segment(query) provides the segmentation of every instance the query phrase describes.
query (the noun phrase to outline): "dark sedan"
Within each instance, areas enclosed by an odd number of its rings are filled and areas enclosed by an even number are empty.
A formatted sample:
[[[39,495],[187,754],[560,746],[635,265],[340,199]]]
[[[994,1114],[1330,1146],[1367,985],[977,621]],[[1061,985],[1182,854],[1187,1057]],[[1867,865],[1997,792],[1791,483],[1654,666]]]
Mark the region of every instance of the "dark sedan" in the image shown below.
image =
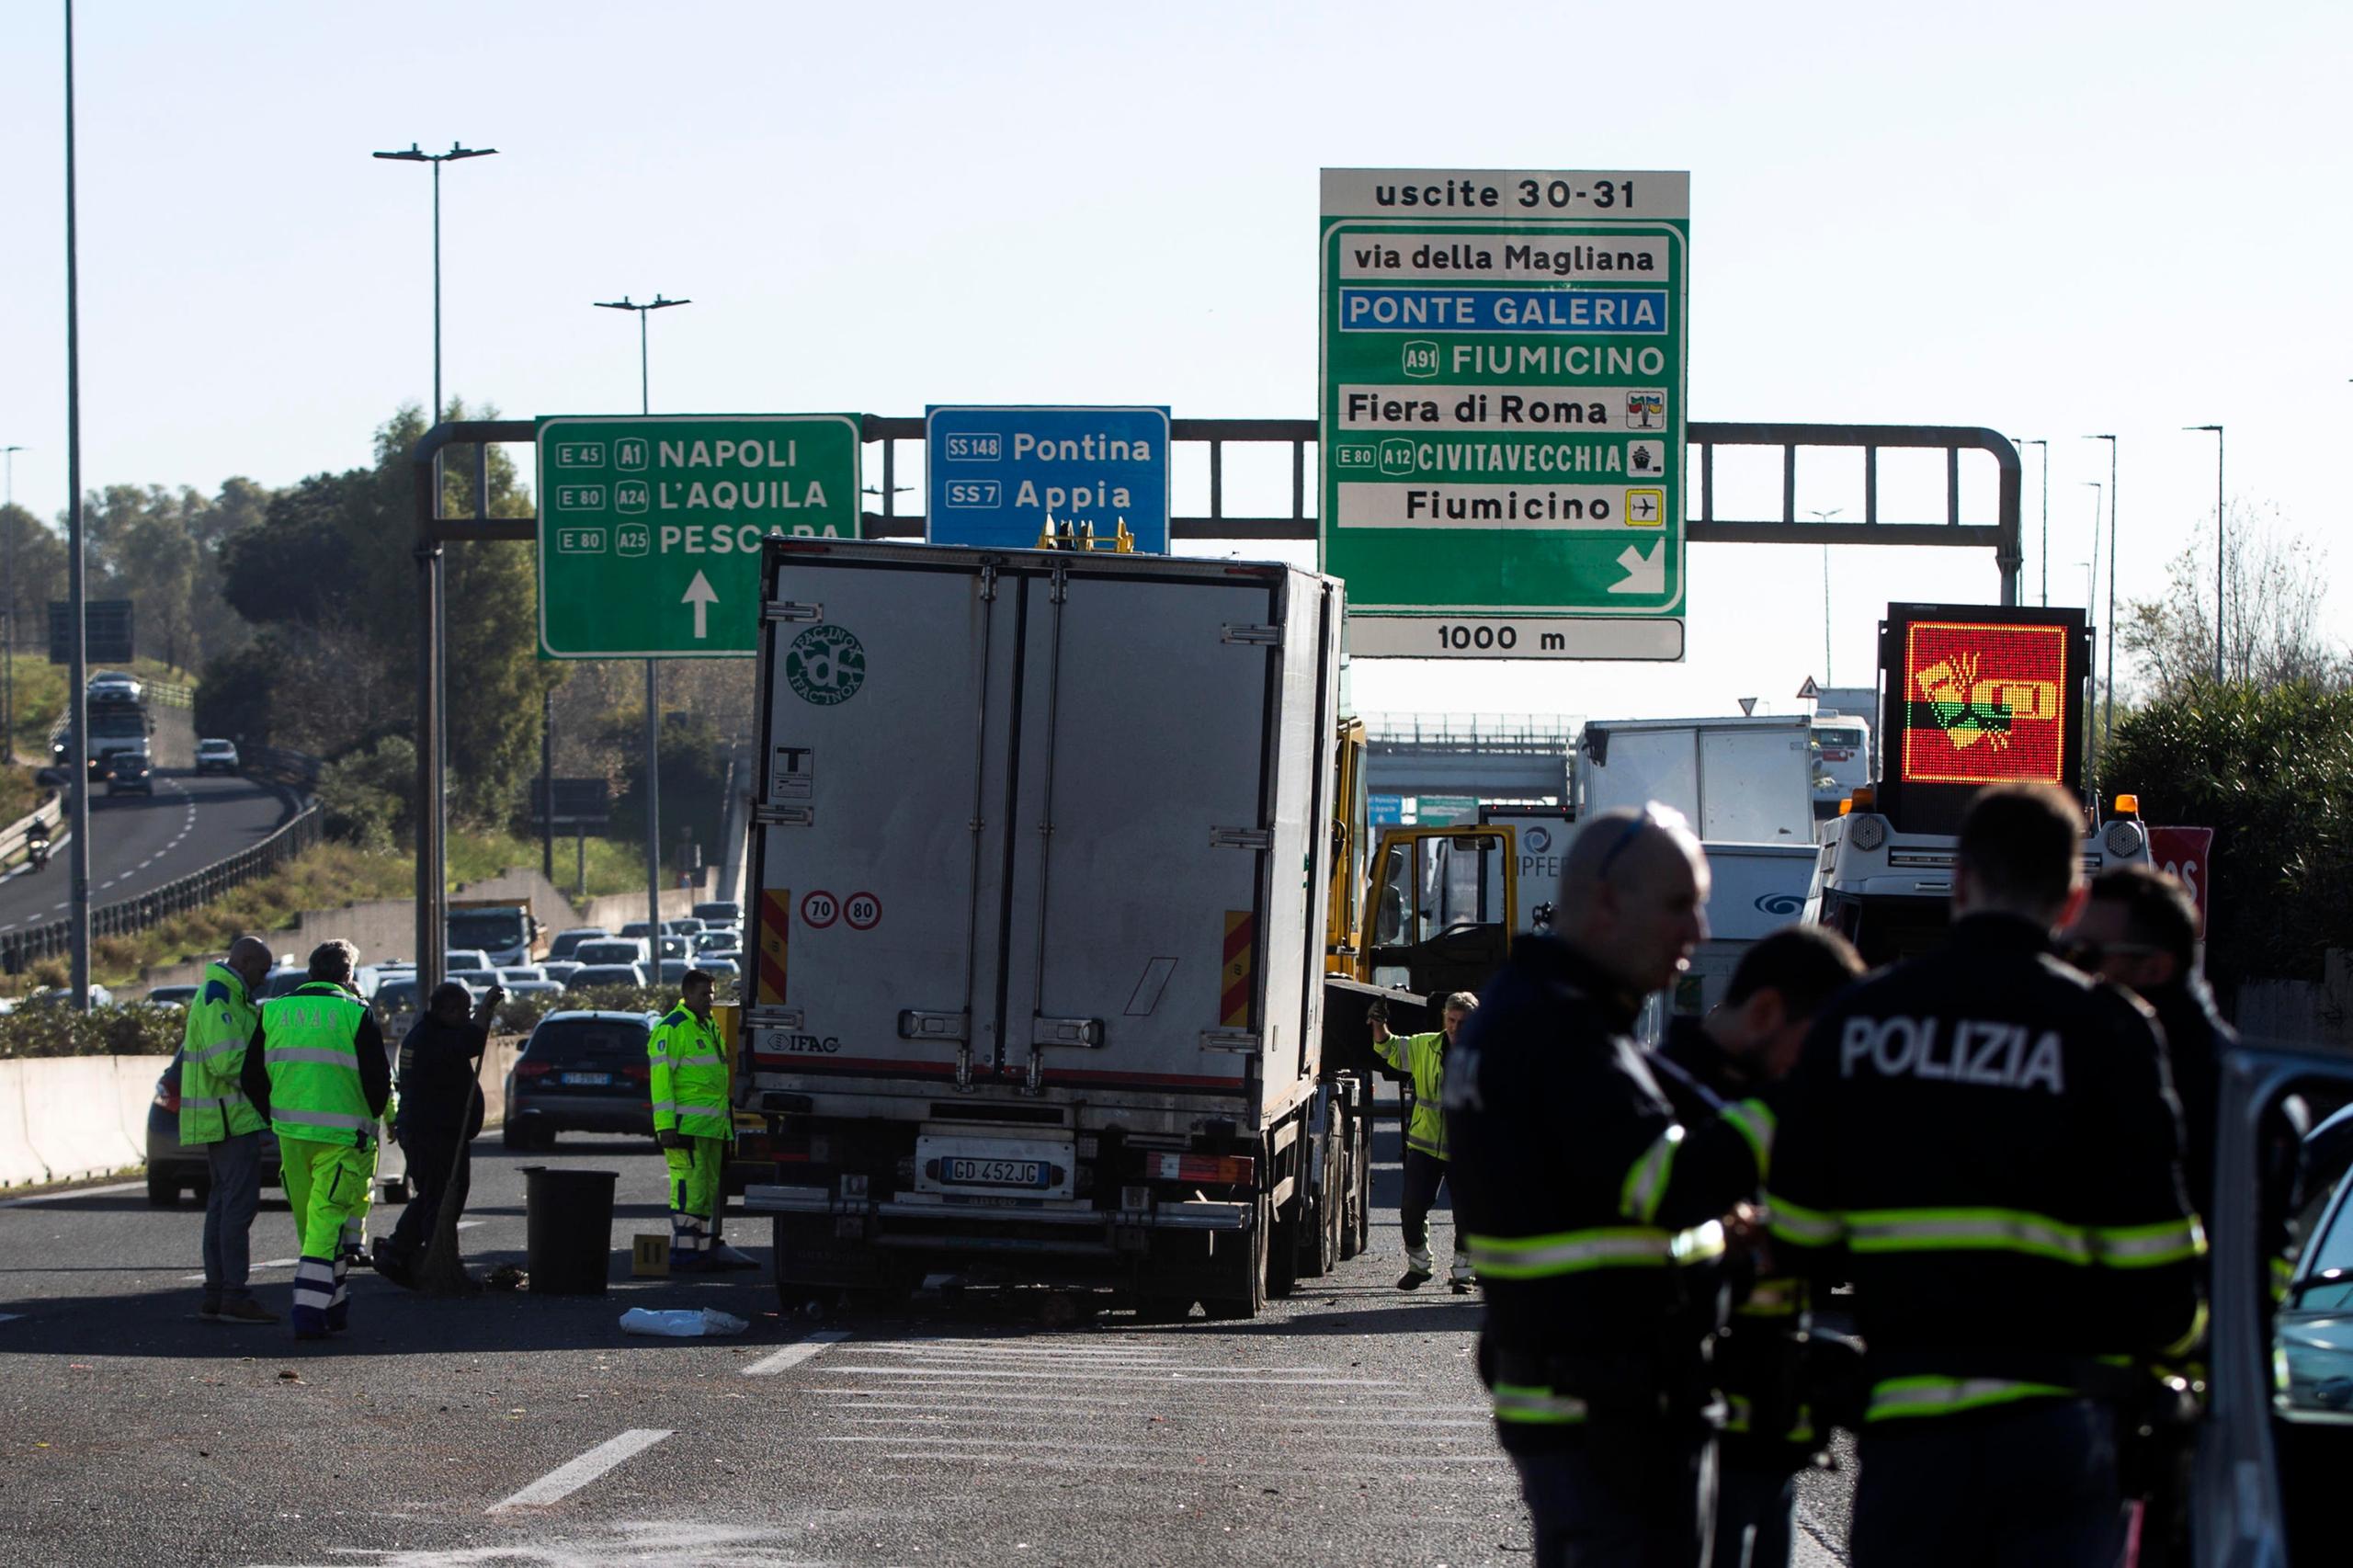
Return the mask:
[[[176,1056],[160,1076],[150,1106],[146,1132],[147,1197],[152,1207],[176,1207],[184,1190],[200,1206],[209,1195],[209,1164],[202,1150],[184,1150],[178,1137],[182,1062]],[[274,1136],[262,1138],[262,1186],[280,1186],[278,1149]]]
[[[503,1141],[509,1149],[546,1149],[563,1131],[653,1136],[647,1044],[654,1017],[647,1014],[581,1010],[551,1013],[540,1021],[508,1077]]]

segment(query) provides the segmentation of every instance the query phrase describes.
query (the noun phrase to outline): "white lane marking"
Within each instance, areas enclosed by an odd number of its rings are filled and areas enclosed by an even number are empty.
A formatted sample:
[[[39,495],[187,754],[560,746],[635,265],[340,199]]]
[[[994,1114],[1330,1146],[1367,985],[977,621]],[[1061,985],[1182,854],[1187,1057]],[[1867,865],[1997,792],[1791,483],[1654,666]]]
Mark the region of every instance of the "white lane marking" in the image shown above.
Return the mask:
[[[743,1375],[773,1375],[802,1364],[819,1355],[828,1346],[849,1338],[848,1332],[842,1330],[815,1330],[802,1338],[745,1368]]]
[[[0,1208],[12,1208],[67,1200],[87,1197],[122,1193],[143,1189],[143,1180],[98,1186],[80,1187],[60,1192],[35,1195],[0,1201]]]
[[[489,1221],[478,1219],[472,1220],[462,1220],[458,1222],[455,1228],[461,1231],[485,1224]]]
[[[1033,1381],[1049,1375],[1058,1381],[1072,1381],[1142,1383],[1165,1386],[1171,1383],[1227,1384],[1233,1378],[1224,1374],[1166,1372],[1150,1369],[1111,1372],[1086,1372],[1063,1370],[974,1371],[958,1369],[931,1369],[891,1367],[835,1366],[824,1369],[832,1375],[868,1375],[949,1384],[1009,1379]],[[1257,1386],[1326,1386],[1385,1388],[1403,1386],[1394,1381],[1344,1377],[1303,1378],[1282,1376],[1260,1378],[1254,1373],[1249,1380]]]
[[[26,1314],[11,1313],[0,1313],[0,1324],[8,1321],[17,1321],[22,1318]]]
[[[669,1429],[631,1429],[596,1447],[485,1510],[493,1515],[513,1508],[552,1504],[610,1471],[631,1458],[673,1435]]]

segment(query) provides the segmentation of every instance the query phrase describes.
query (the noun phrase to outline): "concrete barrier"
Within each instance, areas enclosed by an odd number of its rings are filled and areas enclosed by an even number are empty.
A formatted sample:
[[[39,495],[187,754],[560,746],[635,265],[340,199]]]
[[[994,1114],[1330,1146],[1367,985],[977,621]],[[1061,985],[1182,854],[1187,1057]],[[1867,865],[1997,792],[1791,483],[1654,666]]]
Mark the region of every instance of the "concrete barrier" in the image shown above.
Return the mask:
[[[0,1115],[0,1186],[76,1180],[137,1166],[143,1163],[146,1114],[155,1082],[171,1059],[160,1056],[52,1058],[0,1062],[0,1102],[13,1107],[11,1114]]]

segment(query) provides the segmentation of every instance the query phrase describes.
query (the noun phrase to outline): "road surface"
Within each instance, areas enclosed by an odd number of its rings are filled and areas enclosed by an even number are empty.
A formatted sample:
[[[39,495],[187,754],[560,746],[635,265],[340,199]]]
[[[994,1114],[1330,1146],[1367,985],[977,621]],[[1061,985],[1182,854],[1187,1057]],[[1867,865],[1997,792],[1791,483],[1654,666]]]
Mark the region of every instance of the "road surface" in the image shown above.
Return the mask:
[[[693,1282],[629,1281],[626,1237],[665,1229],[662,1165],[642,1142],[565,1142],[553,1155],[521,1156],[482,1143],[466,1249],[474,1269],[524,1259],[524,1163],[620,1171],[613,1288],[604,1299],[494,1294],[451,1303],[408,1296],[369,1275],[358,1276],[352,1333],[324,1347],[292,1343],[287,1330],[197,1323],[199,1215],[147,1209],[141,1189],[119,1185],[0,1207],[0,1498],[11,1523],[0,1560],[61,1565],[158,1560],[180,1564],[1074,1563],[1528,1563],[1529,1530],[1472,1366],[1477,1301],[1397,1291],[1395,1131],[1383,1125],[1373,1251],[1249,1323],[1140,1327],[1123,1313],[1051,1323],[1043,1299],[921,1300],[906,1314],[813,1322],[783,1315],[763,1274]],[[623,1310],[707,1305],[753,1320],[740,1337],[664,1341],[619,1333]],[[264,1302],[283,1312],[295,1246],[287,1210],[271,1193],[254,1233]],[[765,1260],[765,1229],[738,1216],[730,1233]],[[1806,1513],[1827,1534],[1838,1476]],[[1809,1535],[1798,1560],[1812,1568],[1838,1561]]]

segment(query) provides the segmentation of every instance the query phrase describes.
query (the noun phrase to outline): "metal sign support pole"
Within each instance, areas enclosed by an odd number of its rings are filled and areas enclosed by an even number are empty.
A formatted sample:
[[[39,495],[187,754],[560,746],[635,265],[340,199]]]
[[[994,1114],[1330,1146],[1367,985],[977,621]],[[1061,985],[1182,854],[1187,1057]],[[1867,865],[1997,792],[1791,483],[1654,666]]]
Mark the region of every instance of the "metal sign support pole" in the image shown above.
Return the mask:
[[[68,389],[70,658],[69,670],[71,842],[67,850],[70,879],[71,1006],[86,1012],[90,1003],[90,896],[88,742],[86,693],[87,665],[85,628],[86,584],[85,540],[80,443],[78,358],[78,282],[75,179],[72,0],[67,0],[64,8],[65,197]]]

